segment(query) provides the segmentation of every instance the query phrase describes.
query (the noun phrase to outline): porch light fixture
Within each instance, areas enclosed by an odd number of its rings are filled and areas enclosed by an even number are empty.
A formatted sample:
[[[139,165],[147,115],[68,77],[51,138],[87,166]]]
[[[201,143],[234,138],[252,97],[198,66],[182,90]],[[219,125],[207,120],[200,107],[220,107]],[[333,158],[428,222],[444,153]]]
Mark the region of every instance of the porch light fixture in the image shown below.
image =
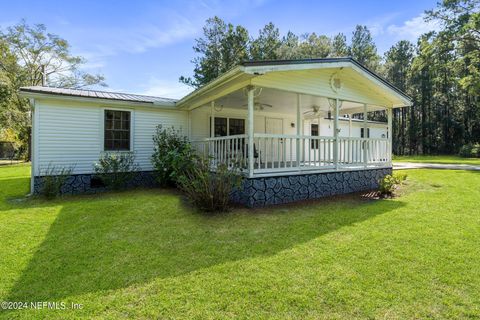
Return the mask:
[[[293,122],[291,122],[291,127],[294,128],[295,128],[295,123]]]
[[[332,90],[336,93],[340,91],[343,87],[343,83],[338,73],[337,72],[333,74],[330,79],[330,85]]]

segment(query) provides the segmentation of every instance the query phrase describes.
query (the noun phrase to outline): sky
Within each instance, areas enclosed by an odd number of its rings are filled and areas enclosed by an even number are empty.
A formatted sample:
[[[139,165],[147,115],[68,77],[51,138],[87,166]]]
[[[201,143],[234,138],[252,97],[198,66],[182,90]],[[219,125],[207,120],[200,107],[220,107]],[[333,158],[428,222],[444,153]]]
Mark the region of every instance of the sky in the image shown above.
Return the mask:
[[[332,36],[342,31],[349,38],[356,24],[368,25],[381,55],[398,41],[403,39],[415,41],[420,34],[438,27],[434,24],[423,20],[424,11],[436,7],[436,0],[408,0],[396,1],[382,0],[344,1],[340,0],[330,1],[321,0],[313,1],[294,0],[290,1],[254,0],[219,1],[212,0],[148,1],[139,0],[117,1],[100,0],[92,1],[81,1],[0,0],[0,30],[25,19],[29,24],[41,23],[46,25],[49,32],[56,34],[69,41],[72,53],[86,58],[88,62],[82,69],[87,72],[104,74],[108,87],[104,90],[177,98],[181,98],[193,89],[178,82],[180,76],[191,76],[194,67],[191,61],[195,55],[192,47],[195,43],[195,39],[201,37],[205,20],[216,15],[228,22],[246,27],[253,37],[267,23],[272,22],[279,28],[282,36],[289,31],[300,34],[313,32]]]

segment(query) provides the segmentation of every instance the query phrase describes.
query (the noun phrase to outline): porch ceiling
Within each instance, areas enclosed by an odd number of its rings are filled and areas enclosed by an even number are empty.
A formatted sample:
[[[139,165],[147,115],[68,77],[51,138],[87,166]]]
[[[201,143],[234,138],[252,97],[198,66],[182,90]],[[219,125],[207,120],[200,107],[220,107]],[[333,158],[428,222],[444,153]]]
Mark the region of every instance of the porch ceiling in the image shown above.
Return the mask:
[[[266,88],[262,88],[260,94],[254,99],[256,111],[268,112],[286,114],[296,114],[297,95],[296,93],[274,89]],[[300,105],[302,113],[306,116],[324,116],[331,110],[328,98],[310,95],[301,94],[301,101]],[[238,108],[247,110],[247,97],[244,89],[240,89],[231,93],[216,100],[214,104],[218,107],[231,108]],[[340,110],[340,115],[350,114],[363,112],[363,104],[349,101],[343,101]],[[368,105],[368,111],[383,110],[386,108],[381,106]],[[313,110],[318,110],[318,113],[313,114]]]

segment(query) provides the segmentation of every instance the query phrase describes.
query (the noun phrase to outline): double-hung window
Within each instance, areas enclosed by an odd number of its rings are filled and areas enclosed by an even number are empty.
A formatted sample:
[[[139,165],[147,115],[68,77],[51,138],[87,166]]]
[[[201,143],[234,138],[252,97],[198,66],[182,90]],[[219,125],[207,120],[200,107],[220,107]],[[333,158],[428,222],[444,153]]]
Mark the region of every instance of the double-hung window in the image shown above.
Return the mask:
[[[108,110],[104,110],[104,151],[130,151],[131,123],[131,111]]]

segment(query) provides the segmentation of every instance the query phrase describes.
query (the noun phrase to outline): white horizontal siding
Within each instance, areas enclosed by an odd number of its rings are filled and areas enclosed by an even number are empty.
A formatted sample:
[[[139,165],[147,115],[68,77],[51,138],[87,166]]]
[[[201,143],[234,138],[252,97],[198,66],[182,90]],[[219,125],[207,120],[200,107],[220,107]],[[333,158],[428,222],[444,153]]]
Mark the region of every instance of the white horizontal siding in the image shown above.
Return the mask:
[[[35,143],[36,157],[34,167],[34,175],[40,175],[44,174],[49,165],[58,167],[74,167],[73,174],[93,173],[93,166],[98,160],[103,150],[104,132],[103,134],[104,111],[110,107],[88,103],[70,102],[36,101],[37,124],[35,122]],[[140,166],[141,170],[151,170],[152,166],[150,160],[153,149],[153,142],[152,138],[156,127],[159,124],[184,130],[187,135],[187,112],[145,108],[143,107],[125,107],[124,109],[132,112],[132,123],[131,128],[132,132],[133,150],[136,155],[136,161]],[[111,109],[121,109],[117,106]]]
[[[87,173],[92,171],[94,161],[98,160],[102,144],[103,137],[100,137],[101,109],[99,108],[74,105],[45,104],[37,101],[36,106],[36,112],[38,112],[37,134],[36,145],[37,152],[36,167],[36,175],[43,175],[49,165],[57,167],[74,167],[74,173]]]
[[[134,131],[134,148],[136,155],[136,159],[142,170],[152,170],[151,157],[153,150],[153,142],[152,138],[157,126],[161,124],[164,128],[173,127],[178,130],[181,130],[184,135],[188,136],[188,129],[187,112],[182,112],[168,111],[160,112],[153,110],[148,110],[144,109],[142,110],[135,110],[134,124],[135,122]]]

